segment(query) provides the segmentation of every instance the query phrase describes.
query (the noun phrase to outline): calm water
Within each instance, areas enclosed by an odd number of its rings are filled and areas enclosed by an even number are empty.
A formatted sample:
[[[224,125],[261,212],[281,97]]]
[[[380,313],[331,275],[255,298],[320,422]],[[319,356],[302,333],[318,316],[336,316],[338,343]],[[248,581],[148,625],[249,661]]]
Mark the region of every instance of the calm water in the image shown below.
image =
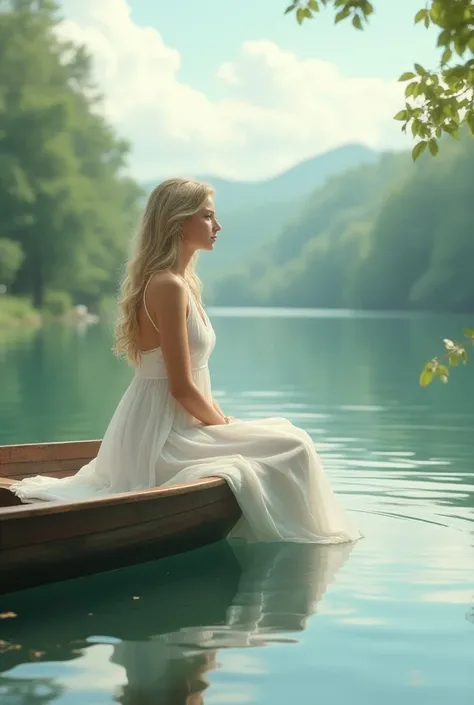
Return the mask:
[[[218,342],[211,364],[216,395],[227,413],[245,418],[282,414],[311,433],[338,493],[367,536],[354,547],[243,546],[224,543],[186,555],[0,599],[0,612],[16,612],[17,617],[0,620],[0,705],[107,705],[151,705],[256,703],[267,705],[294,703],[437,704],[473,705],[474,686],[474,365],[454,371],[449,386],[419,390],[417,380],[422,361],[441,350],[441,337],[458,335],[467,317],[365,316],[321,313],[212,311]],[[85,331],[57,327],[0,345],[0,443],[99,438],[129,379],[130,371],[111,356],[108,328],[95,326]]]

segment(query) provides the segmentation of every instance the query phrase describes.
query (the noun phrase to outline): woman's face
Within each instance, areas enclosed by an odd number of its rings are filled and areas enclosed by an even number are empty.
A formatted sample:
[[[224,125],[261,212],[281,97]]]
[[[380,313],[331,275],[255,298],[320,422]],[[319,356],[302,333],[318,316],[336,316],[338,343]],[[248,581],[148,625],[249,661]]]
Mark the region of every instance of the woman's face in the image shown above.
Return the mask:
[[[194,250],[212,250],[218,233],[221,229],[220,223],[216,220],[214,203],[212,198],[209,196],[204,205],[199,211],[184,222],[182,227],[183,239],[183,243]]]

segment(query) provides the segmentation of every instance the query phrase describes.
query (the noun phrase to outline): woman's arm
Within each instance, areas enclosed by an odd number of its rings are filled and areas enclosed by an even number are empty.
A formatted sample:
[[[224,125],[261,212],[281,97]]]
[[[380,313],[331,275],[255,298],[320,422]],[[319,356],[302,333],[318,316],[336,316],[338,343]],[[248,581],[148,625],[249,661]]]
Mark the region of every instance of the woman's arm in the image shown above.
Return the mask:
[[[186,411],[205,425],[222,425],[228,422],[223,414],[210,403],[206,399],[195,384],[192,377],[187,330],[187,312],[188,296],[186,288],[179,278],[168,272],[164,272],[155,276],[148,287],[150,307],[155,315],[160,336],[161,347],[169,381],[170,393]]]
[[[215,399],[213,399],[212,403],[215,410],[224,417],[226,416]]]

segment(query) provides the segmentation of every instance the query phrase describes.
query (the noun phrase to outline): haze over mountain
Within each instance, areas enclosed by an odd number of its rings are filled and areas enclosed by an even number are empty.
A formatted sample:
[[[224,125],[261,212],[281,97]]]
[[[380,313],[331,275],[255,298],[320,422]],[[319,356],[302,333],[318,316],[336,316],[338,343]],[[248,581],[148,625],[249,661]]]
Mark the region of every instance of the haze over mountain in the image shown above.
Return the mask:
[[[235,259],[234,266],[205,290],[207,303],[229,306],[261,306],[398,310],[462,311],[472,313],[474,306],[474,280],[472,273],[474,246],[472,235],[474,184],[474,141],[464,130],[460,141],[444,139],[435,167],[430,157],[413,163],[410,152],[381,154],[375,163],[361,165],[334,176],[305,200],[291,218],[287,218],[278,234],[256,252]]]
[[[283,227],[297,215],[309,195],[327,182],[329,178],[360,165],[374,163],[378,158],[378,152],[360,144],[349,144],[304,161],[270,179],[251,182],[233,181],[207,175],[196,175],[195,178],[211,183],[216,189],[216,210],[223,229],[212,253],[203,253],[199,265],[199,272],[206,284],[222,276],[224,272],[238,263],[241,257],[246,257],[258,249],[266,242],[275,238]],[[156,184],[149,181],[144,187],[148,193]]]

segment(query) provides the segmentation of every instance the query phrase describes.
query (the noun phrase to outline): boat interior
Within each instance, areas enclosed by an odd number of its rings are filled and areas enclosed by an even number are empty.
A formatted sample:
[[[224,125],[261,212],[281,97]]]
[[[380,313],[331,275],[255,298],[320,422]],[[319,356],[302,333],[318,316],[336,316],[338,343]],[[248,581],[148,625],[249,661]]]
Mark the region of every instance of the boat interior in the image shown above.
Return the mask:
[[[59,478],[71,475],[96,456],[100,446],[100,440],[61,443],[33,444],[10,446],[0,446],[0,508],[22,505],[21,500],[9,490],[13,483],[26,477],[40,474]]]

